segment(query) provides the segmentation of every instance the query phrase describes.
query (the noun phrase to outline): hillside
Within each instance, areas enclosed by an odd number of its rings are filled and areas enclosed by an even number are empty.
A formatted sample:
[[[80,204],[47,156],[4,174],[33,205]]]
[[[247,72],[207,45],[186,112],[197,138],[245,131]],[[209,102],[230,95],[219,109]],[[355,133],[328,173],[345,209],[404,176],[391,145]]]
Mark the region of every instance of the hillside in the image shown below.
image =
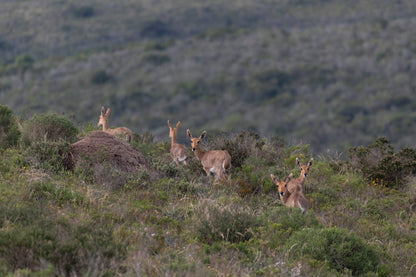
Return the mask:
[[[416,260],[416,148],[405,148],[395,151],[388,140],[379,137],[371,145],[351,149],[349,159],[343,160],[333,156],[312,155],[308,145],[286,145],[277,138],[269,140],[251,132],[242,132],[233,136],[211,135],[209,140],[202,143],[203,149],[225,149],[231,154],[233,167],[230,180],[216,181],[206,178],[201,166],[189,149],[190,157],[188,166],[175,166],[169,154],[170,143],[154,142],[151,135],[135,134],[131,145],[103,132],[75,128],[73,122],[63,116],[41,114],[20,122],[18,128],[10,109],[0,105],[0,276],[382,276],[414,276]],[[272,182],[271,173],[281,179],[293,173],[296,178],[300,172],[296,159],[303,165],[314,159],[302,189],[309,204],[309,212],[303,215],[299,209],[285,207],[280,200],[276,185]],[[136,168],[126,151],[135,156]]]
[[[382,136],[389,138],[395,147],[414,146],[416,106],[414,90],[416,86],[414,76],[416,61],[415,54],[416,4],[410,0],[392,2],[387,0],[336,1],[227,1],[221,0],[201,1],[127,1],[117,2],[104,0],[78,2],[41,0],[31,1],[12,1],[0,0],[0,59],[0,103],[7,105],[25,119],[36,113],[51,112],[68,115],[79,125],[97,123],[101,105],[112,107],[110,126],[124,125],[139,133],[150,131],[158,141],[167,141],[166,120],[181,120],[184,127],[199,132],[203,130],[235,132],[250,129],[266,137],[279,136],[290,144],[309,143],[315,153],[328,149],[344,152],[349,146],[369,144],[375,137]],[[179,139],[186,141],[184,132]]]

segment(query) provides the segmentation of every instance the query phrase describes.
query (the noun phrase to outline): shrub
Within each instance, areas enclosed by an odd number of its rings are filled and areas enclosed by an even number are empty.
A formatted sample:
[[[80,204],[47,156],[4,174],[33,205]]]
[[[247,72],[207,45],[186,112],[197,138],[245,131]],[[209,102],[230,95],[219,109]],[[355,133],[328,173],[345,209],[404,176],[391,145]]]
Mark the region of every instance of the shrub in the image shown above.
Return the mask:
[[[152,21],[146,22],[143,26],[140,32],[141,36],[148,38],[159,38],[167,36],[172,36],[174,33],[170,26],[166,23],[159,20],[154,20]]]
[[[350,163],[353,168],[361,171],[366,179],[371,183],[378,185],[392,187],[402,185],[408,176],[416,174],[416,150],[412,148],[402,148],[399,152],[394,153],[392,144],[385,138],[378,138],[372,144],[367,147],[355,147],[350,149]]]
[[[43,142],[39,141],[31,144],[29,151],[31,158],[33,163],[47,170],[50,170],[56,172],[67,169],[73,169],[73,166],[70,151],[71,151],[69,143],[65,142]]]
[[[30,56],[25,54],[21,55],[20,55],[15,58],[15,65],[17,69],[21,71],[25,71],[32,68],[34,63],[34,59]]]
[[[91,82],[94,84],[99,85],[104,84],[108,82],[112,79],[112,76],[109,74],[104,70],[99,70],[95,72],[94,72],[91,77]]]
[[[156,66],[159,66],[165,63],[166,63],[170,62],[170,58],[168,55],[162,54],[158,54],[148,53],[150,54],[145,54],[142,58],[144,62],[150,63]]]
[[[70,120],[63,116],[59,116],[55,114],[50,114],[46,115],[35,115],[24,124],[23,136],[25,144],[29,144],[34,141],[55,141],[64,140],[69,142],[73,142],[77,139],[78,130],[73,124]]]
[[[0,148],[7,148],[7,147],[16,145],[19,139],[21,134],[19,130],[12,112],[13,111],[6,106],[0,105]]]
[[[89,18],[95,15],[95,11],[93,6],[85,5],[83,6],[71,6],[70,11],[70,12],[74,17],[79,18]]]
[[[262,155],[263,148],[266,144],[266,140],[261,140],[260,137],[257,133],[249,131],[243,131],[238,134],[232,137],[230,137],[223,133],[223,134],[216,136],[209,140],[210,146],[213,149],[222,149],[228,151],[232,158],[231,162],[233,167],[241,167],[245,162],[247,158],[254,154],[258,155]],[[270,144],[271,145],[267,145],[274,150],[276,145]]]
[[[273,209],[266,210],[259,218],[260,222],[265,222],[261,225],[267,226],[264,228],[263,239],[269,241],[272,248],[278,248],[284,245],[293,233],[300,230],[308,228],[316,228],[321,226],[321,224],[314,214],[312,213],[303,214],[300,209],[296,209],[290,208],[284,206],[280,206]]]
[[[316,260],[327,262],[331,268],[336,270],[342,273],[346,270],[350,271],[354,276],[369,272],[375,272],[379,264],[379,256],[377,252],[360,238],[354,234],[344,229],[334,228],[327,228],[325,229],[304,229],[293,234],[285,245],[286,249],[290,249],[290,255],[295,258],[303,257],[306,255]]]

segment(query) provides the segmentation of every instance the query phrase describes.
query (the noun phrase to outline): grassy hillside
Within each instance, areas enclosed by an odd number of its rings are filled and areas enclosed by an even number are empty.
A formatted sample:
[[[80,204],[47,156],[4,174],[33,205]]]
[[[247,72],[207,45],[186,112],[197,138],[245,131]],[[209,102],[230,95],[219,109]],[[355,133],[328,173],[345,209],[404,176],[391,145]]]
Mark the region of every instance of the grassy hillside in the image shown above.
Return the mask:
[[[248,131],[231,136],[213,135],[202,147],[212,149],[227,149],[232,157],[233,168],[231,180],[214,183],[204,177],[200,164],[192,155],[189,165],[177,167],[170,159],[168,142],[153,142],[151,134],[136,134],[132,145],[144,154],[151,167],[129,174],[115,171],[103,163],[101,168],[87,166],[71,171],[66,169],[66,159],[70,142],[89,133],[84,129],[74,129],[74,124],[65,117],[53,115],[40,115],[21,122],[18,133],[9,109],[0,106],[1,132],[10,138],[0,144],[0,274],[4,276],[280,276],[409,276],[415,275],[416,251],[415,210],[416,188],[416,151],[413,147],[394,151],[389,141],[380,137],[370,145],[351,149],[348,161],[341,161],[335,156],[316,156],[303,190],[311,208],[305,216],[299,210],[284,207],[278,197],[277,190],[270,177],[271,173],[282,178],[290,173],[300,174],[294,160],[299,157],[304,164],[311,156],[309,145],[288,146],[276,137],[269,140]],[[60,132],[52,132],[58,125]]]
[[[374,137],[387,136],[396,147],[414,146],[416,106],[414,91],[415,52],[416,8],[414,1],[407,0],[395,2],[385,0],[329,1],[188,1],[64,1],[37,0],[33,1],[0,1],[0,29],[5,30],[0,36],[0,102],[13,108],[16,113],[25,118],[36,113],[55,112],[70,115],[77,124],[96,123],[102,105],[111,106],[113,112],[109,121],[112,126],[125,125],[137,132],[151,131],[158,141],[167,139],[166,120],[181,120],[184,127],[199,132],[203,130],[232,132],[249,129],[268,137],[278,135],[290,143],[308,142],[314,151],[321,152],[328,148],[344,152],[350,146],[370,143]]]

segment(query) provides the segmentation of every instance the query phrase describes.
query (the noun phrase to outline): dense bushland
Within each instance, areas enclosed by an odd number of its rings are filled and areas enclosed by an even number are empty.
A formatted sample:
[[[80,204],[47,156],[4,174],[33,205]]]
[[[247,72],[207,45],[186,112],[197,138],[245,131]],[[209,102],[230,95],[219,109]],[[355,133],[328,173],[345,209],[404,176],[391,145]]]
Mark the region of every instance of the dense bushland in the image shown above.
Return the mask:
[[[380,162],[389,165],[386,156],[403,157],[402,165],[406,165],[413,149],[405,148],[394,152],[389,142],[383,139],[377,139],[367,147],[351,150],[351,156],[346,160],[324,155],[314,156],[314,163],[303,189],[311,207],[307,215],[303,215],[300,210],[284,207],[270,178],[270,173],[283,177],[291,173],[300,174],[294,160],[297,156],[305,163],[312,156],[308,145],[289,145],[277,137],[269,139],[252,132],[243,132],[235,134],[210,134],[202,147],[210,149],[225,149],[232,153],[234,165],[231,180],[216,182],[205,177],[199,163],[192,154],[189,166],[177,166],[171,161],[168,142],[155,142],[149,133],[135,134],[132,145],[143,153],[151,169],[138,169],[136,173],[123,176],[121,172],[113,175],[110,170],[102,170],[100,178],[90,178],[89,167],[75,171],[67,170],[64,159],[73,137],[62,135],[59,140],[31,140],[2,148],[0,155],[0,275],[27,276],[31,275],[54,276],[86,275],[203,276],[233,275],[268,276],[274,275],[309,276],[409,276],[415,273],[416,233],[416,178],[407,166],[394,167],[401,181],[390,184],[368,178],[374,174],[390,174],[389,166],[378,166]],[[64,124],[61,134],[73,134],[72,124]],[[48,118],[41,115],[20,122],[24,128],[36,118]],[[84,136],[91,127],[75,132]],[[373,160],[374,153],[384,153],[377,160]],[[70,122],[59,117],[62,122]]]

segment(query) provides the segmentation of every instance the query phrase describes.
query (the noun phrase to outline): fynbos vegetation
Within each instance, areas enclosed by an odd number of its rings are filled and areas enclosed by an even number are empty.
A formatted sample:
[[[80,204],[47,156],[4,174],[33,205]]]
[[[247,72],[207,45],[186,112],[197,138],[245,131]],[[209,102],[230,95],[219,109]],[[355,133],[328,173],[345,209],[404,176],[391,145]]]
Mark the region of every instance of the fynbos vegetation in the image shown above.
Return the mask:
[[[400,164],[407,165],[414,150],[406,147],[394,153],[388,141],[380,138],[367,147],[352,148],[350,158],[345,161],[332,157],[316,156],[301,190],[309,204],[308,213],[303,214],[300,208],[286,207],[279,198],[278,187],[271,181],[270,174],[283,178],[289,175],[298,176],[300,168],[297,164],[306,165],[312,160],[308,145],[286,145],[282,140],[262,138],[254,133],[243,132],[239,134],[212,134],[205,148],[223,148],[239,158],[232,170],[231,178],[217,181],[207,179],[199,161],[191,154],[186,165],[172,163],[169,143],[154,142],[150,134],[134,134],[132,144],[113,138],[142,152],[147,161],[145,166],[125,171],[121,167],[116,171],[104,149],[98,164],[88,160],[75,170],[65,163],[71,159],[72,137],[64,135],[58,140],[47,139],[39,140],[35,137],[18,138],[17,143],[3,147],[0,153],[0,274],[22,276],[120,275],[129,276],[220,276],[225,275],[276,276],[409,276],[415,274],[416,252],[416,214],[414,208],[416,195],[414,171],[400,171],[401,181],[390,184],[371,178],[373,170],[379,176],[391,174],[390,167],[378,165],[388,163],[386,157],[404,158]],[[63,124],[60,134],[74,134],[72,124]],[[28,126],[39,118],[49,118],[42,115],[21,121],[22,126]],[[82,129],[75,133],[86,135],[89,131]],[[108,134],[96,130],[93,135]]]

